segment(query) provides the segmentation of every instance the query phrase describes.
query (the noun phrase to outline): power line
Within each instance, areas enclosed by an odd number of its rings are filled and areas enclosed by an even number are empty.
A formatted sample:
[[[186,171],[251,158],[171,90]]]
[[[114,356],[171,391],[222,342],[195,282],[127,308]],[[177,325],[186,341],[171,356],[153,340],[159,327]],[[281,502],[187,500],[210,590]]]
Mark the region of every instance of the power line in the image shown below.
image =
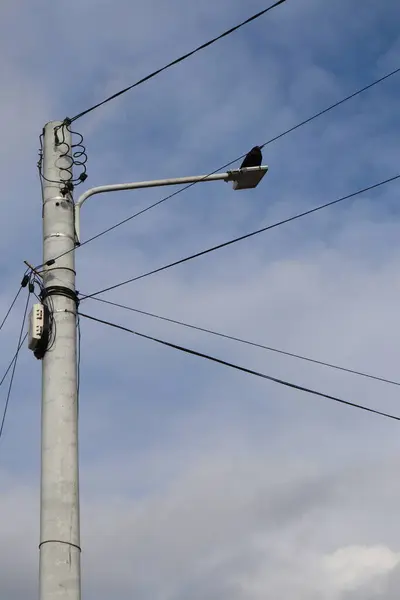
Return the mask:
[[[134,88],[151,79],[173,66],[178,64],[202,50],[208,47],[238,30],[244,26],[266,14],[268,12],[284,3],[287,0],[278,0],[273,4],[248,18],[244,21],[199,46],[193,50],[183,55],[164,66],[165,67],[160,68],[134,83],[87,109],[79,113],[71,119],[66,119],[71,123],[94,110],[129,91]]]
[[[91,320],[132,334],[142,338],[150,340],[162,345],[223,365],[246,373],[255,376],[268,380],[287,387],[301,391],[342,404],[398,421],[400,421],[400,417],[387,413],[383,412],[324,393],[280,379],[267,375],[263,373],[234,364],[203,353],[144,334],[114,323],[104,320],[82,313],[80,313],[80,316]]]
[[[80,243],[79,249],[86,245],[141,215],[194,186],[206,179],[210,176],[228,167],[242,159],[247,154],[242,155],[221,166],[213,171],[204,176],[204,179],[197,182],[191,183],[162,198],[156,202],[94,235],[90,238]],[[275,136],[259,146],[263,148],[281,138],[318,118],[351,99],[370,89],[389,78],[400,72],[400,68],[389,73],[347,96],[315,114]],[[73,250],[69,250],[52,259],[54,262]],[[45,265],[41,264],[36,267],[37,270],[41,268]]]
[[[22,290],[22,287],[19,287],[19,288],[16,295],[15,296],[3,319],[3,320],[0,325],[0,330],[2,329],[17,300]]]
[[[304,120],[298,124],[290,128],[282,133],[277,135],[261,145],[261,149],[262,148],[271,143],[307,124],[319,117],[325,114],[357,96],[379,84],[400,72],[400,67],[399,67],[367,85],[342,99],[338,101],[326,108],[320,111],[309,118]],[[244,155],[238,159],[243,158]]]
[[[12,388],[17,364],[20,350],[25,339],[27,338],[27,333],[23,339],[23,333],[25,325],[26,317],[28,309],[30,297],[30,293],[29,291],[27,298],[22,322],[16,352],[12,361],[1,381],[0,385],[2,384],[6,376],[12,365],[12,371],[9,385],[5,404],[3,412],[2,419],[0,427],[0,440],[3,433],[5,421],[8,409]]]
[[[27,285],[29,280],[29,276],[25,273],[20,286],[14,298],[3,319],[3,320],[0,325],[0,330],[2,329],[10,314],[22,290]]]
[[[169,318],[121,304],[111,301],[105,300],[101,298],[91,298],[94,300],[109,305],[164,321],[182,326],[190,329],[207,333],[215,336],[234,341],[247,345],[305,361],[345,372],[356,375],[390,384],[400,386],[399,382],[352,369],[347,368],[319,360],[279,349],[251,341],[241,338],[191,324],[182,321]]]
[[[28,335],[28,333],[26,333],[19,345],[17,351],[14,355],[5,372],[1,380],[0,381],[0,388],[3,383],[13,364],[16,358]]]
[[[400,72],[400,67],[342,99],[295,125],[263,143],[260,147],[264,148],[266,146],[307,124],[351,99],[373,87],[394,75]],[[81,243],[80,247],[93,241],[146,212],[177,195],[196,185],[200,182],[195,182],[181,188],[156,202],[100,232],[87,240]],[[206,175],[204,179],[230,166],[234,163],[242,159],[247,154],[243,154],[238,157]]]
[[[80,378],[81,366],[81,334],[80,317],[77,313],[77,322],[76,320],[77,328],[77,383],[77,409],[79,415],[80,392],[80,382],[81,376]]]
[[[94,297],[138,280],[160,272],[212,252],[249,238],[282,225],[311,214],[344,201],[355,197],[361,194],[384,185],[400,178],[400,174],[392,177],[327,203],[288,218],[254,231],[222,243],[173,262],[138,276],[131,278],[119,283],[110,286],[88,295],[81,297],[81,300]]]

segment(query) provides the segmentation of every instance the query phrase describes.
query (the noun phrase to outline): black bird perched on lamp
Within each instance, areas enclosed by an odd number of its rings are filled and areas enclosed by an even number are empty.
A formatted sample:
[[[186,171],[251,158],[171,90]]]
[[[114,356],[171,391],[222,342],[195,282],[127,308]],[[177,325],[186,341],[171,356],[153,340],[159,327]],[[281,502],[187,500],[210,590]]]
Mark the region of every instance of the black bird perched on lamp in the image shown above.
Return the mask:
[[[248,153],[241,164],[240,169],[251,167],[257,167],[261,166],[262,160],[262,154],[260,146],[254,146]]]

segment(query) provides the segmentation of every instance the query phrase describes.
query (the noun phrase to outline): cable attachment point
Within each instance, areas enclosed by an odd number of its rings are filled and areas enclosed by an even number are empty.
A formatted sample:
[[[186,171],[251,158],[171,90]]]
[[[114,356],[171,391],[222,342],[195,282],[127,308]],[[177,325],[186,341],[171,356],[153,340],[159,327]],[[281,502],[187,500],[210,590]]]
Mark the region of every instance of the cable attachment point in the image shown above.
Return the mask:
[[[21,282],[21,287],[25,288],[28,284],[30,280],[30,274],[25,274]]]
[[[88,159],[83,141],[83,136],[78,132],[72,131],[71,126],[72,120],[66,117],[63,122],[54,128],[54,142],[59,151],[59,155],[55,165],[60,170],[60,178],[58,181],[48,179],[43,173],[43,145],[44,131],[40,136],[40,140],[39,159],[37,165],[41,180],[50,183],[60,184],[61,189],[61,193],[65,196],[73,191],[74,187],[81,184],[87,179],[86,164]],[[78,139],[76,143],[68,143],[66,139],[65,130],[71,135],[71,139],[78,135]],[[81,173],[76,177],[74,177],[73,168],[75,167],[81,168]]]
[[[58,295],[64,296],[74,301],[77,308],[80,301],[76,292],[64,286],[49,286],[42,289],[40,296],[42,302],[47,298],[51,296]]]
[[[74,188],[74,184],[70,181],[67,181],[63,187],[61,187],[60,192],[64,197],[73,192]]]

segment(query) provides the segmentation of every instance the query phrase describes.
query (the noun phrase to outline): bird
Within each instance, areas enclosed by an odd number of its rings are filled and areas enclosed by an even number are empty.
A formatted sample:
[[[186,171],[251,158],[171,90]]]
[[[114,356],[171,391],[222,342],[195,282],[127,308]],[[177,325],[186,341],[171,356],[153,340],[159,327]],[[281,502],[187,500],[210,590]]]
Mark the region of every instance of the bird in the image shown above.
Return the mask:
[[[254,146],[247,154],[244,159],[240,167],[240,169],[251,167],[257,167],[261,166],[262,160],[262,154],[260,146]]]

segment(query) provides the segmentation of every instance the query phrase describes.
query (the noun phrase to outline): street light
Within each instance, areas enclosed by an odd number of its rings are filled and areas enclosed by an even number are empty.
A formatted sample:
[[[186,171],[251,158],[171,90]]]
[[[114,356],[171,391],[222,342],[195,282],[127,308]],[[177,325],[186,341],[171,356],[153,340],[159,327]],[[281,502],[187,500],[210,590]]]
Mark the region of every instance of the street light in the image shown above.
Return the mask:
[[[74,205],[71,190],[65,191],[64,175],[71,167],[72,134],[61,121],[46,123],[43,133],[43,272],[42,306],[33,314],[36,324],[32,331],[37,344],[37,335],[52,334],[51,345],[46,342],[42,368],[41,491],[40,558],[39,592],[40,600],[81,600],[79,475],[78,443],[77,352],[76,333],[78,298],[75,286],[75,248],[80,241],[80,207],[90,196],[107,192],[221,180],[232,182],[235,190],[255,188],[268,170],[267,166],[253,167],[209,175],[111,185],[92,188],[83,194]],[[62,144],[56,132],[64,126]],[[70,148],[69,154],[65,152],[65,146]]]
[[[222,180],[226,182],[233,182],[233,190],[251,189],[256,187],[260,182],[268,170],[268,166],[260,166],[258,167],[250,167],[242,169],[232,170],[227,172],[215,174],[167,179],[155,180],[100,186],[92,188],[83,193],[75,204],[75,222],[76,244],[80,246],[80,209],[84,202],[90,197],[97,194],[116,191],[131,190],[156,187],[193,184],[198,183]]]

